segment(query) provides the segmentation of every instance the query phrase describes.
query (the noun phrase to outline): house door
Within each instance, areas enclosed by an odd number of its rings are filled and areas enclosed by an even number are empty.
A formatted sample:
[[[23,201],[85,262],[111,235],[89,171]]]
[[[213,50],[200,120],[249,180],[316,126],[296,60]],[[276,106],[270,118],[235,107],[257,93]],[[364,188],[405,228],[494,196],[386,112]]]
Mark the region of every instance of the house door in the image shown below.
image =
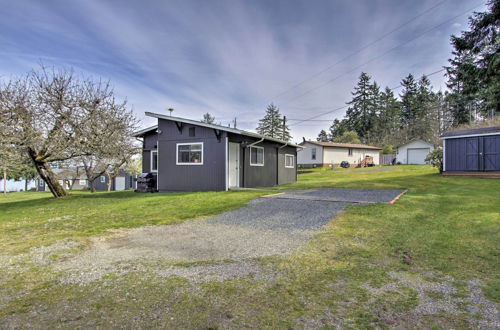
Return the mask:
[[[121,176],[115,178],[115,191],[120,191],[125,190],[125,177]]]
[[[233,143],[229,142],[228,173],[228,184],[229,188],[239,187],[240,185],[239,180],[240,182],[240,145],[237,143]]]
[[[473,137],[471,138],[467,138],[465,143],[466,149],[466,170],[471,171],[478,171],[479,169],[479,138],[477,137]]]
[[[483,163],[484,171],[500,171],[500,136],[484,136],[483,139]]]

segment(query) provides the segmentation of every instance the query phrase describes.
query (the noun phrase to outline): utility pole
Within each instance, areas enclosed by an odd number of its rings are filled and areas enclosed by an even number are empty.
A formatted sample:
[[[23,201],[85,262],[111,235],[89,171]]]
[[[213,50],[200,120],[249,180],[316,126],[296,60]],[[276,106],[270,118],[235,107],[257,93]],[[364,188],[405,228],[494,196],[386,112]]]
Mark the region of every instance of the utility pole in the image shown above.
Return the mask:
[[[237,118],[235,117],[233,121],[233,128],[237,128]]]
[[[282,132],[282,140],[285,141],[286,139],[285,134],[286,120],[286,116],[283,117]]]
[[[174,112],[174,108],[170,107],[169,109],[168,107],[168,110],[170,114],[171,117],[172,115],[173,110]]]

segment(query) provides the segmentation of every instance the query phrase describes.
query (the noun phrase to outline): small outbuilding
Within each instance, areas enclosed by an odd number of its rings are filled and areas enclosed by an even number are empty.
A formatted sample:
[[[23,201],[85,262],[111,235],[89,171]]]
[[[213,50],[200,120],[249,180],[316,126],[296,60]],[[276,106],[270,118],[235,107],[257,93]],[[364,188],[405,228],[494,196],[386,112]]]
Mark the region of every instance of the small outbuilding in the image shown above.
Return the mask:
[[[500,176],[500,126],[490,127],[446,132],[440,137],[443,141],[443,175],[450,175]]]
[[[199,121],[147,112],[146,115],[157,119],[157,125],[136,132],[134,136],[142,139],[143,145],[142,169],[144,173],[152,173],[158,192],[183,191],[221,191],[231,189],[271,186],[295,182],[297,177],[296,164],[297,150],[300,146],[281,140],[234,128],[206,123]]]
[[[396,164],[426,164],[425,160],[428,154],[434,150],[435,146],[431,143],[420,139],[416,139],[404,144],[397,147],[396,152]]]

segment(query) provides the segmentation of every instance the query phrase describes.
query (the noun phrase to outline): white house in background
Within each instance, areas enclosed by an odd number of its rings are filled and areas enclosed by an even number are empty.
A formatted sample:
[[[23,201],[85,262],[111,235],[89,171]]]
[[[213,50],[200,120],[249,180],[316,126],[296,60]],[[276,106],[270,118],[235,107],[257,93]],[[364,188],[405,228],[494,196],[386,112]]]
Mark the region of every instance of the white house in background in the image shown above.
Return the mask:
[[[379,165],[380,154],[381,148],[360,144],[354,144],[327,142],[305,141],[299,144],[305,148],[297,152],[297,163],[299,167],[323,167],[338,166],[343,161],[347,161],[351,166],[355,167],[368,156],[373,158],[373,162],[375,165]]]
[[[405,164],[426,164],[425,159],[430,152],[435,148],[433,144],[420,139],[416,139],[418,140],[413,140],[407,143],[397,147],[396,154],[396,163]]]
[[[6,181],[6,191],[9,192],[16,192],[34,189],[36,188],[36,180],[23,180],[25,179],[15,180],[11,179]],[[4,184],[3,179],[0,179],[0,192],[3,192],[4,186]]]

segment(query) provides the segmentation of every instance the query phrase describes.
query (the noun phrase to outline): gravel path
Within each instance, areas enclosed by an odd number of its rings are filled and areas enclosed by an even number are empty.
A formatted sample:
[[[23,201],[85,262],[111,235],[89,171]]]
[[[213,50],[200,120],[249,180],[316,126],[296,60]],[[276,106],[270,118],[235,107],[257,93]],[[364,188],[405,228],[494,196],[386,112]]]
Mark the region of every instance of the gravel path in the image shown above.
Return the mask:
[[[145,262],[159,260],[167,260],[170,264],[159,271],[166,276],[184,274],[189,278],[194,274],[199,274],[204,267],[216,278],[227,278],[226,274],[257,274],[261,271],[256,263],[247,263],[254,258],[275,255],[289,254],[295,251],[330,221],[347,205],[354,204],[345,202],[331,202],[342,199],[351,201],[388,202],[403,191],[396,190],[317,189],[306,191],[288,191],[279,198],[259,198],[251,201],[248,206],[221,214],[205,220],[195,220],[176,225],[148,226],[132,229],[123,230],[110,237],[96,239],[90,249],[58,265],[58,268],[74,273],[74,277],[70,282],[82,282],[95,280],[110,272],[122,272],[124,264],[138,261]],[[190,271],[173,266],[179,262],[188,262],[209,261],[215,263],[228,260],[236,261],[242,265],[228,264],[221,264],[217,267],[204,265]],[[333,201],[317,201],[318,198]]]

